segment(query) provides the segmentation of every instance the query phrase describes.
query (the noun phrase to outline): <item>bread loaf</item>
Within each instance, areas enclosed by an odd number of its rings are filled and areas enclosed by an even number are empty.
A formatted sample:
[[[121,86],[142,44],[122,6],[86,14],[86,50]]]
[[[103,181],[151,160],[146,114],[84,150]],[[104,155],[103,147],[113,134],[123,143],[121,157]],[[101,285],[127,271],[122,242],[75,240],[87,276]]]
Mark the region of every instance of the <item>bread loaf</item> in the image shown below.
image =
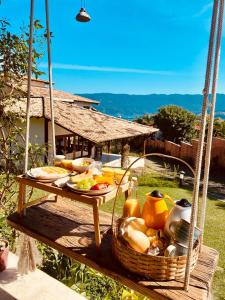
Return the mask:
[[[147,228],[145,224],[145,220],[141,218],[136,218],[132,220],[131,220],[128,225],[129,226],[134,230],[136,230],[140,231],[144,233],[147,231]]]
[[[130,231],[126,231],[126,232],[124,235],[125,240],[127,241],[132,248],[138,252],[143,253],[145,253],[148,249],[150,245],[150,242],[148,238],[143,232],[136,230],[128,230]]]

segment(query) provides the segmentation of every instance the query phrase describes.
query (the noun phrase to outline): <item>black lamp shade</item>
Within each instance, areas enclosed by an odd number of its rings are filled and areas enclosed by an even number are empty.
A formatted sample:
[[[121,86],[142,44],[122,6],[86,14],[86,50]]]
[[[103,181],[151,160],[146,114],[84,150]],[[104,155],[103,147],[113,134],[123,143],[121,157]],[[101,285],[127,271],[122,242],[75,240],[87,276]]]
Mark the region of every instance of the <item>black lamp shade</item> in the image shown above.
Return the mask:
[[[91,18],[87,12],[86,12],[85,8],[81,8],[80,11],[76,16],[76,20],[79,22],[88,22],[92,19]]]

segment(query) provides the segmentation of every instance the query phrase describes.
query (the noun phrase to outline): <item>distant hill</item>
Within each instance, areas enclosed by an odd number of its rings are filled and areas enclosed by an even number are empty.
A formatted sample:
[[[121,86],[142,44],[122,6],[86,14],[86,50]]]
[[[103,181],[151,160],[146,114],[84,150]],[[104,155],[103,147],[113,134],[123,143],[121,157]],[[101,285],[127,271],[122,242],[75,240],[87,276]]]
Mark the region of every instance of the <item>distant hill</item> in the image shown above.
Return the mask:
[[[141,115],[148,113],[156,113],[159,107],[171,104],[178,105],[183,107],[197,114],[201,114],[202,95],[198,94],[193,95],[185,94],[171,94],[169,95],[163,94],[135,95],[123,94],[99,93],[92,94],[81,94],[81,96],[100,101],[100,104],[97,109],[104,113],[123,118],[132,120]],[[216,117],[220,117],[225,119],[225,94],[218,94],[217,97],[216,113]]]

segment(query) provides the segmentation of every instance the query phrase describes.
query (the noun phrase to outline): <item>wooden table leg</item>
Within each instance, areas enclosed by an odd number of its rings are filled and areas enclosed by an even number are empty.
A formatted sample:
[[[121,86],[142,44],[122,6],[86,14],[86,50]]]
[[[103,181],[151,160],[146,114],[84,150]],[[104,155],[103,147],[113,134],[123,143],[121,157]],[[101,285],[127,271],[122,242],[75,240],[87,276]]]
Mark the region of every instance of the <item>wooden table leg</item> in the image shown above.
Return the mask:
[[[26,198],[26,185],[25,185],[21,183],[19,185],[18,203],[17,208],[18,215],[19,213],[21,216],[25,213],[24,212],[25,207],[24,209]]]
[[[96,246],[99,247],[101,243],[101,238],[99,224],[99,216],[98,203],[94,203],[93,206],[93,212],[94,222],[95,238]]]

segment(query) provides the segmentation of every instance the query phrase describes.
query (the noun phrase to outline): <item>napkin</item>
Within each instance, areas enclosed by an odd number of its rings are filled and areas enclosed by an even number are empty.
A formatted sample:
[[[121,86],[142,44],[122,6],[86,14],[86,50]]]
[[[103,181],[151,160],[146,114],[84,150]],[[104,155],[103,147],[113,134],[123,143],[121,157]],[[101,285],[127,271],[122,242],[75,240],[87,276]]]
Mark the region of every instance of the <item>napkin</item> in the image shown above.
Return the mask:
[[[54,180],[54,185],[56,185],[58,187],[62,188],[67,185],[65,184],[69,181],[70,177],[71,176],[66,176],[68,177],[61,178],[55,181]]]

